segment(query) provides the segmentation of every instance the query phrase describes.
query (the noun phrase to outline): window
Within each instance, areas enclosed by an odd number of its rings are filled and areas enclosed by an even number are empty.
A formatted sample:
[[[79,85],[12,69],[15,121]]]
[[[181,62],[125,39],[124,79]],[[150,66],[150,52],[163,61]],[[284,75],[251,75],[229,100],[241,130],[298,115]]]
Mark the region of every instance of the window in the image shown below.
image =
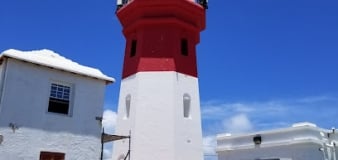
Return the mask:
[[[184,94],[183,99],[183,112],[184,118],[188,118],[192,117],[190,115],[190,107],[191,99],[189,95],[188,94]]]
[[[136,54],[137,40],[132,40],[130,52],[130,57],[134,57]]]
[[[130,114],[130,109],[131,101],[131,97],[129,94],[127,97],[126,95],[125,104],[125,118],[129,118]]]
[[[184,38],[182,39],[181,40],[181,54],[184,56],[188,56],[188,40]]]
[[[261,135],[257,135],[253,137],[253,141],[255,145],[260,145],[262,143],[262,139]]]
[[[51,88],[49,100],[48,112],[58,113],[63,114],[69,114],[70,102],[70,96],[71,88],[68,86],[63,85],[54,83],[52,83],[51,86]]]
[[[65,160],[65,154],[63,153],[51,152],[47,152],[41,151],[40,154],[40,160]]]

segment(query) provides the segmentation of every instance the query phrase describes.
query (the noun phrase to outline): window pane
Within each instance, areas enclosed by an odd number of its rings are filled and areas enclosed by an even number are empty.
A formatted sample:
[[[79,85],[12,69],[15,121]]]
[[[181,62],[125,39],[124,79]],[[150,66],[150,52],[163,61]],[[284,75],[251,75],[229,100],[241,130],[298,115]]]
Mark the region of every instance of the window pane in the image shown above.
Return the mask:
[[[68,87],[64,89],[64,92],[69,93],[70,92],[70,88]]]
[[[53,84],[55,83],[51,84],[51,89],[49,101],[48,112],[52,112],[56,113],[67,114],[69,113],[69,107],[70,91],[71,91],[69,86],[59,85],[61,84]]]
[[[62,92],[57,92],[57,98],[62,99]]]
[[[63,101],[51,98],[50,98],[48,110],[48,112],[59,113],[64,114],[68,114],[69,106],[69,102],[67,101]]]
[[[56,98],[56,93],[51,93],[50,97]]]

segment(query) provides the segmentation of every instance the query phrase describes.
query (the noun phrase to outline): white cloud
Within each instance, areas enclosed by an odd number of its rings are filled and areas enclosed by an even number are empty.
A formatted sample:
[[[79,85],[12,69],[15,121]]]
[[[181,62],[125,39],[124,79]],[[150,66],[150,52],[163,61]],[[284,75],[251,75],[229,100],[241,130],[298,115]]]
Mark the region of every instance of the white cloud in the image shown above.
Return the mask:
[[[215,151],[216,145],[216,137],[215,135],[213,136],[209,136],[203,137],[203,148],[205,159],[206,160],[217,160],[217,156]]]
[[[287,108],[283,103],[284,102],[276,101],[267,101],[265,102],[242,102],[232,103],[210,102],[202,103],[202,117],[204,120],[213,119],[221,119],[230,117],[240,113],[251,114],[256,113],[253,115],[267,115],[284,113],[285,112]]]
[[[117,116],[116,112],[112,111],[113,110],[106,109],[103,114],[103,117],[102,124],[104,128],[106,133],[111,134],[115,133],[114,132],[115,127],[116,123]],[[104,147],[103,156],[103,160],[112,160],[112,142],[105,144]]]
[[[308,97],[302,98],[297,101],[300,103],[315,103],[325,101],[334,101],[338,99],[336,97],[324,96],[314,96],[312,97]]]
[[[205,102],[207,103],[202,103],[202,113],[203,119],[218,119],[226,117],[233,114],[234,113],[248,113],[254,111],[254,108],[249,105],[242,103],[228,103],[210,102]]]
[[[214,136],[205,136],[207,137],[203,137],[203,146],[204,154],[207,155],[214,155],[216,154],[215,150],[216,144],[216,137]]]
[[[109,148],[105,148],[103,154],[103,160],[112,160],[112,149],[110,146]]]
[[[264,129],[268,129],[282,127],[281,124],[288,124],[281,117],[288,115],[289,108],[291,108],[279,101],[253,102],[220,103],[222,102],[211,101],[213,102],[202,103],[202,107],[201,109],[203,125],[203,131],[205,135],[214,135],[218,133],[230,132],[235,133],[251,131],[255,131]],[[274,118],[274,120],[266,120]]]
[[[102,124],[104,128],[106,133],[113,133],[115,128],[117,115],[116,112],[115,112],[111,110],[108,109],[104,111],[103,116]]]
[[[328,96],[323,96],[311,96],[298,98],[280,99],[274,99],[266,101],[247,102],[237,102],[233,103],[221,101],[216,101],[214,100],[201,103],[201,110],[203,126],[203,134],[209,136],[203,137],[205,155],[214,154],[216,144],[216,140],[212,138],[217,134],[228,132],[235,134],[238,133],[250,132],[262,130],[269,130],[271,129],[289,127],[294,123],[308,121],[316,124],[320,127],[329,128],[337,124],[336,118],[338,114],[336,106],[338,105],[338,97]],[[211,160],[215,160],[215,156],[206,156],[205,159]]]
[[[232,117],[223,121],[223,127],[224,127],[226,132],[231,133],[241,133],[251,131],[253,129],[253,125],[250,121],[247,115],[243,113],[240,114],[236,115],[235,115]]]

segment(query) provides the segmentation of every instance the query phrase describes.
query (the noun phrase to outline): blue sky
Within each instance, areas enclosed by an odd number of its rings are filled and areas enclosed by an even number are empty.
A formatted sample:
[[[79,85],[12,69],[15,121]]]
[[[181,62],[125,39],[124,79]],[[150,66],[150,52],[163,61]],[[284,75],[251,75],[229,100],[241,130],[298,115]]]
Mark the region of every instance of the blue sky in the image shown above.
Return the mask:
[[[209,9],[207,13],[207,29],[201,33],[201,41],[198,47],[198,64],[203,123],[203,131],[205,138],[206,146],[214,146],[214,134],[225,132],[246,132],[290,126],[294,122],[309,121],[315,123],[324,128],[330,128],[338,125],[338,5],[338,0],[332,0],[209,0]],[[106,74],[116,78],[117,82],[107,87],[105,102],[105,108],[114,111],[106,114],[113,115],[116,110],[122,67],[125,40],[121,32],[121,26],[115,15],[115,0],[0,0],[0,52],[12,48],[21,50],[50,49],[81,64],[98,68]],[[211,147],[207,154],[213,154]]]

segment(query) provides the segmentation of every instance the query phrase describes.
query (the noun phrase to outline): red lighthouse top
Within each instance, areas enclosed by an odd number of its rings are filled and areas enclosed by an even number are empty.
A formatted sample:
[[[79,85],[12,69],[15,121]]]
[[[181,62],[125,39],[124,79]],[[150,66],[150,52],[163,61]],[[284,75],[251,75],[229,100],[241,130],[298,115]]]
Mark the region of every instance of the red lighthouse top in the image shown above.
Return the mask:
[[[123,32],[126,39],[126,46],[122,78],[125,78],[138,72],[157,71],[173,71],[197,77],[196,50],[196,46],[199,42],[199,34],[205,27],[205,15],[206,1],[200,1],[197,3],[192,0],[132,0],[120,4],[117,11],[117,15],[123,27]]]

